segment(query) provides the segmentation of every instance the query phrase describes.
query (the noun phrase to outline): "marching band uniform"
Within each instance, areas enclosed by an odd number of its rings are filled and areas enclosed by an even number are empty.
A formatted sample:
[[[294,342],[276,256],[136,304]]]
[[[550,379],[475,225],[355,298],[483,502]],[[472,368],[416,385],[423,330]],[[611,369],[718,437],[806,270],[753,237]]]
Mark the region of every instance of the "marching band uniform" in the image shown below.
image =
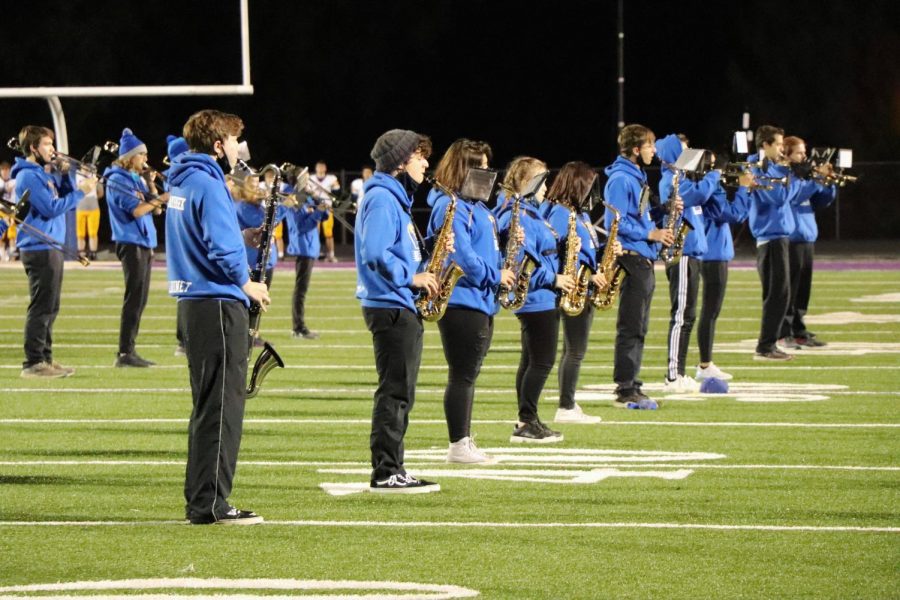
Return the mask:
[[[300,193],[297,198],[301,203],[291,218],[287,218],[289,241],[287,253],[296,256],[295,273],[295,283],[292,301],[292,338],[316,339],[320,336],[317,332],[309,330],[305,321],[305,299],[308,291],[312,270],[320,252],[319,224],[326,221],[331,214],[331,210],[320,210],[316,201],[311,197]]]

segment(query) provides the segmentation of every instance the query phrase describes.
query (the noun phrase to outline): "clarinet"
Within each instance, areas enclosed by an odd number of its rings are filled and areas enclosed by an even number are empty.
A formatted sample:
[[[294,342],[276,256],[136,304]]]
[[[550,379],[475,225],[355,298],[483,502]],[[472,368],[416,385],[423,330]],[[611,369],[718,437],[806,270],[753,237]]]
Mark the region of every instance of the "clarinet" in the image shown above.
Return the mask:
[[[264,216],[256,265],[250,275],[251,281],[260,282],[264,281],[266,269],[270,256],[272,236],[275,225],[275,217],[279,199],[278,192],[281,179],[281,171],[275,164],[269,164],[262,168],[259,173],[261,179],[267,171],[274,170],[275,176],[268,194],[263,200]],[[248,399],[253,398],[258,394],[263,381],[270,371],[276,367],[284,368],[284,362],[273,347],[268,342],[264,342],[263,350],[258,356],[253,367],[246,390]],[[254,340],[258,337],[259,333],[262,310],[261,305],[252,301],[249,311],[249,343],[248,362],[251,355]]]

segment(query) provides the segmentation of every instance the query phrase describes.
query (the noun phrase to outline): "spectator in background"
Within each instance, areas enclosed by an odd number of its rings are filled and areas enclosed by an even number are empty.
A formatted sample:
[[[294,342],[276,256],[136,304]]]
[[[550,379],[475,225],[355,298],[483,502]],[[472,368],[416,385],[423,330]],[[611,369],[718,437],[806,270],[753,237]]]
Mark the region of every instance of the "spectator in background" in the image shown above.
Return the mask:
[[[374,173],[373,168],[369,165],[364,165],[361,170],[361,177],[354,179],[351,183],[350,189],[353,202],[358,208],[364,196],[364,190],[363,188],[364,184]]]
[[[79,253],[86,256],[91,261],[95,261],[98,248],[98,236],[101,214],[98,200],[104,196],[104,189],[102,184],[98,184],[95,189],[86,194],[79,203],[76,212],[77,246]]]
[[[310,182],[307,186],[307,190],[317,204],[324,204],[330,209],[333,199],[333,192],[340,189],[340,184],[335,176],[327,172],[327,164],[321,160],[315,164],[315,173],[310,176]],[[328,209],[327,216],[319,225],[325,240],[325,260],[332,263],[337,262],[335,255],[333,232],[334,224],[334,218],[332,212]]]
[[[0,234],[0,259],[4,262],[8,262],[17,258],[18,254],[16,251],[16,227],[14,219],[9,218],[0,218],[0,226],[4,225],[2,234]],[[11,176],[11,165],[5,161],[0,164],[0,198],[9,203],[15,203],[14,191],[15,185],[15,180]]]

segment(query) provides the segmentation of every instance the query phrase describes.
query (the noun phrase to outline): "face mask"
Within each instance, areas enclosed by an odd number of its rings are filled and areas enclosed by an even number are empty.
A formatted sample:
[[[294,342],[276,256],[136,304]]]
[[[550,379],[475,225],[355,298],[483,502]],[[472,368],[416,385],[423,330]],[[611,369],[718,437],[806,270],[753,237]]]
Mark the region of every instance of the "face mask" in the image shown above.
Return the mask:
[[[406,171],[402,171],[395,177],[403,186],[406,192],[411,196],[415,193],[419,186],[419,183],[412,179],[410,175]]]
[[[223,155],[216,158],[216,162],[220,167],[225,174],[231,173],[232,167],[228,160],[227,156],[223,150]]]

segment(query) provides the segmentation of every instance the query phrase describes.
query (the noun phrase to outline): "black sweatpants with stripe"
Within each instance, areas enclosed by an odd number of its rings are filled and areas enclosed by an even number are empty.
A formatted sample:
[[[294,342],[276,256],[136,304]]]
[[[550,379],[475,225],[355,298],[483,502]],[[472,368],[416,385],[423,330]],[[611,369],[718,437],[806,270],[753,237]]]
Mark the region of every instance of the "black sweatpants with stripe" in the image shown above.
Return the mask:
[[[232,508],[227,501],[231,492],[241,440],[246,394],[247,359],[249,347],[249,323],[248,310],[242,302],[208,299],[182,300],[177,303],[178,327],[182,334],[189,370],[193,401],[193,409],[189,424],[188,453],[184,491],[187,517],[191,522],[201,523],[216,521]]]
[[[676,379],[678,375],[685,375],[685,364],[691,335],[696,317],[696,308],[700,278],[700,261],[694,257],[683,256],[677,264],[667,267],[666,272],[669,283],[670,301],[671,305],[668,341],[668,358],[666,375],[667,379],[671,381]]]
[[[774,351],[787,310],[790,299],[790,290],[789,247],[787,238],[778,238],[757,245],[757,267],[762,287],[762,312],[759,336],[756,349],[757,354]]]

